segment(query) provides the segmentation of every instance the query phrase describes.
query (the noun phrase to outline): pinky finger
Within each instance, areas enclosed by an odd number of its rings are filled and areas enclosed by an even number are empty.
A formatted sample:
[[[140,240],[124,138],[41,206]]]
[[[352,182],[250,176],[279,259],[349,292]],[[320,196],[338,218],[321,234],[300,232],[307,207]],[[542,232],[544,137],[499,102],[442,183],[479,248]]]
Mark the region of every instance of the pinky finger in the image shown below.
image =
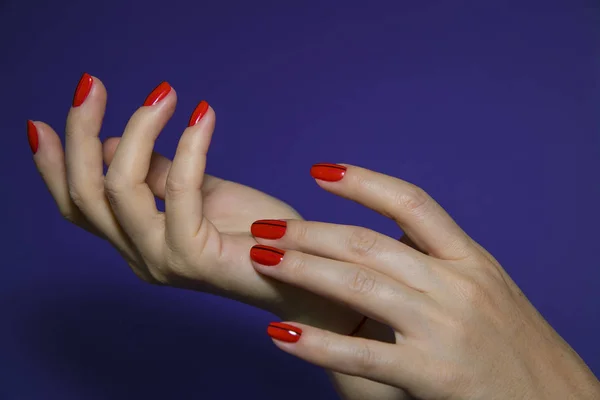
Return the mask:
[[[40,174],[57,205],[62,216],[69,221],[94,234],[102,238],[106,238],[99,231],[91,226],[85,217],[73,202],[70,196],[67,183],[66,171],[63,148],[60,139],[53,129],[45,123],[39,122],[27,121],[27,129],[29,144],[33,153],[33,159]]]
[[[415,348],[404,344],[391,344],[362,338],[341,335],[302,324],[292,323],[273,322],[267,327],[267,332],[277,346],[282,350],[306,361],[330,370],[353,376],[358,376],[390,385],[410,390],[421,383],[418,372],[423,370],[422,366],[418,359],[424,359]]]

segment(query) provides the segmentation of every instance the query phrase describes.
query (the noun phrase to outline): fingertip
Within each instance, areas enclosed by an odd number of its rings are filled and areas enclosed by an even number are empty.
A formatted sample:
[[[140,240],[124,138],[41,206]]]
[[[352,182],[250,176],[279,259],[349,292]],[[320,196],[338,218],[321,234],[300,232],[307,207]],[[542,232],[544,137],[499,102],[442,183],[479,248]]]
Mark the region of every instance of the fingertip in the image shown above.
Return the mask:
[[[267,334],[274,340],[275,344],[279,346],[283,344],[290,344],[298,342],[302,336],[303,330],[294,323],[280,322],[271,322],[267,328]]]
[[[83,106],[89,98],[95,101],[106,101],[106,89],[102,81],[97,76],[93,76],[86,72],[84,72],[80,78],[73,94],[72,107],[77,108]]]
[[[39,144],[39,137],[37,128],[34,122],[30,120],[27,120],[27,133],[28,141],[32,154],[34,155],[37,153]]]
[[[144,101],[142,105],[144,107],[153,108],[156,106],[160,106],[164,104],[169,104],[173,106],[177,103],[177,95],[176,91],[172,85],[166,81],[163,81],[152,90],[147,96]]]
[[[28,142],[33,155],[37,155],[41,153],[45,154],[44,158],[52,154],[52,151],[58,147],[62,148],[60,139],[51,126],[42,121],[32,120],[27,120],[27,130]]]
[[[347,170],[346,166],[342,164],[326,163],[317,163],[312,165],[310,171],[310,175],[321,185],[322,182],[337,182],[342,180],[346,174]]]
[[[251,233],[255,238],[260,239],[268,240],[272,241],[280,239],[285,235],[287,228],[287,220],[263,219],[265,220],[258,220],[253,222],[250,229]]]
[[[197,104],[191,115],[188,123],[188,127],[192,127],[194,126],[203,119],[210,110],[210,107],[207,101],[203,100]]]

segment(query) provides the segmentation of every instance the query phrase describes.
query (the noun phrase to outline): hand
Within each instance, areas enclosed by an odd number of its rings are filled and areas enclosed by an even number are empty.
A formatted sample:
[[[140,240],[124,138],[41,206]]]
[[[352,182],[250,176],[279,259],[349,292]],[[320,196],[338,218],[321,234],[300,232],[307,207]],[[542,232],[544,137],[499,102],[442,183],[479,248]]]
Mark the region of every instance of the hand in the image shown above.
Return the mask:
[[[177,100],[175,90],[163,83],[149,95],[145,105],[136,111],[130,120],[121,139],[113,137],[102,144],[98,138],[105,110],[107,93],[100,79],[85,74],[79,84],[67,119],[65,152],[58,136],[51,127],[41,122],[28,122],[28,136],[36,165],[64,218],[108,241],[120,252],[138,277],[148,282],[208,292],[254,305],[274,313],[283,318],[291,318],[342,333],[350,332],[363,316],[313,294],[262,276],[253,269],[247,252],[256,242],[249,232],[251,222],[259,218],[301,218],[290,206],[252,188],[204,174],[206,155],[215,123],[215,114],[206,102],[201,102],[194,111],[189,126],[181,136],[174,162],[152,151],[154,142],[174,111]],[[362,398],[361,391],[382,393],[381,398],[397,399],[402,392],[380,384],[337,374],[332,376],[340,391],[350,391]],[[372,337],[386,337],[387,327],[370,325]],[[154,196],[165,200],[166,213],[158,212]],[[109,167],[107,174],[103,176],[103,159]]]
[[[281,222],[277,233],[258,228],[253,229],[254,235],[269,238],[250,250],[256,269],[265,275],[310,291],[348,306],[395,329],[395,344],[345,336],[297,323],[273,323],[267,330],[281,349],[317,365],[347,374],[359,376],[396,386],[421,399],[600,399],[600,384],[581,359],[545,321],[494,258],[459,228],[447,213],[421,189],[401,180],[352,166],[322,165],[313,167],[313,174],[325,190],[356,201],[394,219],[421,251],[365,228],[301,221]]]
[[[201,102],[193,113],[190,125],[182,134],[173,162],[153,152],[154,142],[174,111],[177,100],[175,90],[164,82],[150,94],[145,104],[133,114],[121,139],[111,138],[102,145],[98,137],[106,105],[106,91],[100,79],[85,74],[79,85],[67,119],[65,150],[64,154],[58,135],[47,125],[40,122],[30,124],[30,139],[37,134],[34,160],[64,218],[108,240],[123,256],[137,275],[148,282],[200,290],[243,301],[283,315],[308,313],[308,307],[301,310],[290,306],[295,303],[324,303],[317,296],[263,277],[255,272],[248,257],[248,249],[256,243],[248,230],[252,220],[266,216],[277,218],[299,218],[298,214],[288,205],[272,197],[248,187],[204,174],[207,153],[215,123],[215,114],[206,102]],[[166,212],[158,212],[154,196],[164,199]],[[350,329],[361,317],[354,313],[346,328]],[[103,155],[109,169],[103,177]]]

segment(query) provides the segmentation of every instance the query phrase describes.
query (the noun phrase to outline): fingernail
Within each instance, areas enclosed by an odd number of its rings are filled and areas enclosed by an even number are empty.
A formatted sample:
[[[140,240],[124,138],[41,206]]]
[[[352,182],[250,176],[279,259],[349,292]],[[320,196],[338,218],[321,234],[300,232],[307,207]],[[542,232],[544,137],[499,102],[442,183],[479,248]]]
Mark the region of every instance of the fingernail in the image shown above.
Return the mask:
[[[273,322],[269,324],[267,330],[267,334],[271,337],[277,340],[290,343],[295,343],[300,339],[302,332],[300,328],[284,323],[277,322]]]
[[[143,106],[151,106],[156,104],[167,96],[171,90],[171,86],[166,82],[163,82],[157,86],[147,97],[144,102]]]
[[[256,262],[263,265],[268,266],[275,266],[281,262],[285,253],[283,250],[268,246],[260,245],[256,245],[251,248],[250,255],[251,259]]]
[[[325,181],[331,182],[335,182],[341,180],[344,176],[347,168],[344,166],[336,164],[324,163],[314,164],[311,168],[310,173],[313,178]]]
[[[72,107],[78,107],[82,105],[88,96],[92,88],[93,80],[92,76],[87,73],[84,73],[81,78],[79,82],[75,91],[72,103]]]
[[[34,123],[30,120],[28,120],[27,123],[27,130],[28,140],[32,153],[35,154],[37,153],[39,141],[38,140],[38,133],[37,128]]]
[[[193,112],[191,116],[189,121],[188,126],[189,127],[193,126],[199,122],[206,113],[208,111],[209,105],[206,101],[202,100],[197,106]]]
[[[251,232],[253,236],[264,239],[268,239],[272,240],[279,239],[285,235],[286,230],[287,226],[287,222],[282,220],[259,220],[254,222],[251,226]]]

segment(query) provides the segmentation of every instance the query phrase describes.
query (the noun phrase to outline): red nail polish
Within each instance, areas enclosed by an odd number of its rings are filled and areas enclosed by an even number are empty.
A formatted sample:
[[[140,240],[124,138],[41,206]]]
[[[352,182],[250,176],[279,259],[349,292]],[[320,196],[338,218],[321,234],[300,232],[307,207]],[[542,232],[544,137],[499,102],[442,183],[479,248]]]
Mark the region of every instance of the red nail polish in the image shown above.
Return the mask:
[[[287,225],[287,221],[277,220],[258,220],[251,225],[251,231],[252,235],[259,238],[266,239],[274,240],[279,239],[284,236],[286,231]]]
[[[32,153],[35,154],[37,153],[39,143],[38,138],[38,133],[37,129],[35,125],[32,121],[28,120],[27,123],[27,130],[28,140]]]
[[[318,163],[311,167],[310,173],[313,178],[325,181],[331,182],[335,182],[341,180],[344,176],[346,172],[347,168],[344,166],[336,164],[324,163]]]
[[[79,82],[75,91],[72,103],[72,107],[78,107],[82,105],[88,96],[92,88],[93,83],[93,79],[91,75],[84,73],[81,78]]]
[[[148,95],[143,104],[145,106],[151,106],[156,104],[167,96],[171,90],[171,86],[166,82],[163,82],[159,85]]]
[[[197,106],[193,112],[191,116],[189,121],[188,126],[189,127],[193,126],[199,122],[206,113],[208,111],[209,105],[206,101],[202,100]]]
[[[267,334],[271,337],[277,340],[290,343],[295,343],[300,339],[302,332],[300,328],[284,323],[277,322],[273,322],[269,324],[267,330]]]
[[[256,245],[251,248],[250,252],[250,256],[252,260],[260,264],[267,266],[275,266],[281,262],[285,253],[283,250],[268,246],[260,245]]]

